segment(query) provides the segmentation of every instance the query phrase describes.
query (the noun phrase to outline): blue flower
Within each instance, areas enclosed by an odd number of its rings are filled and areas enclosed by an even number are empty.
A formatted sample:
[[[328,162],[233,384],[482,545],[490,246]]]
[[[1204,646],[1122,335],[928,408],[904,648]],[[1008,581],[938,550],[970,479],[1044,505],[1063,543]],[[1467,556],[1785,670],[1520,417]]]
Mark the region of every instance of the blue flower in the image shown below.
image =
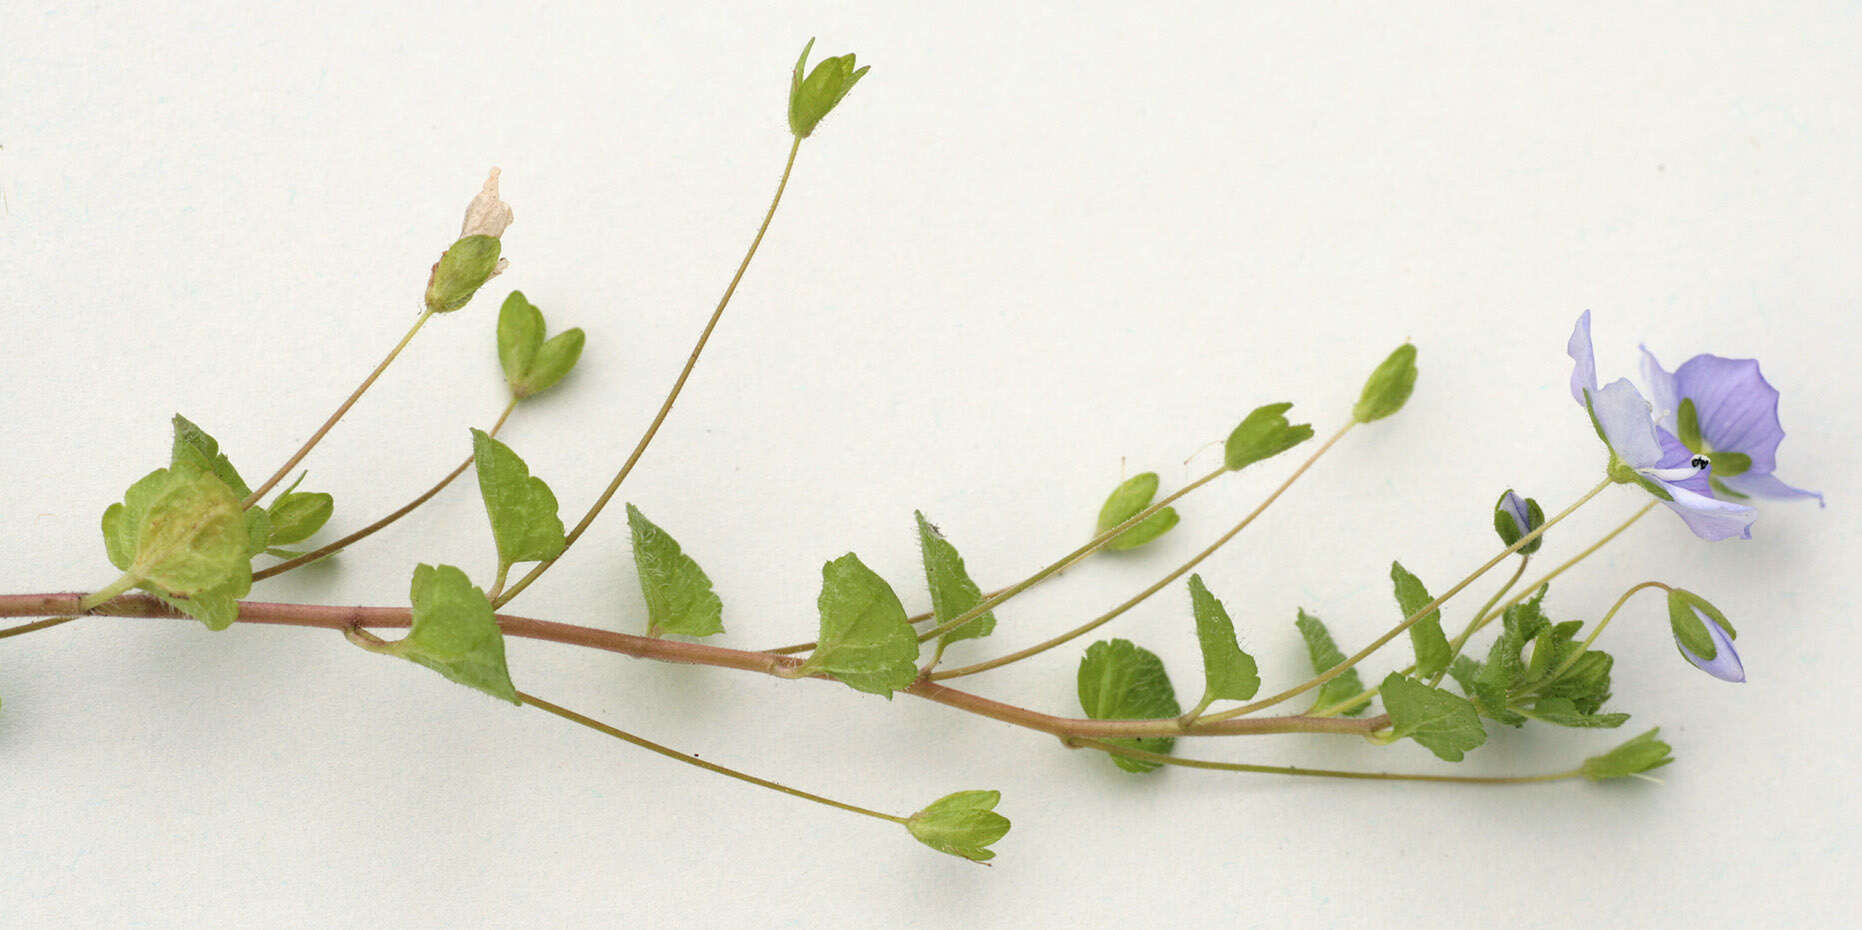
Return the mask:
[[[1784,435],[1777,413],[1779,394],[1762,376],[1757,360],[1725,358],[1706,354],[1696,356],[1681,364],[1672,374],[1665,370],[1645,346],[1641,367],[1655,405],[1657,424],[1675,435],[1691,451],[1707,455],[1711,462],[1709,484],[1716,497],[1742,499],[1753,497],[1784,499],[1814,497],[1822,504],[1821,493],[1790,487],[1774,476],[1776,450]]]
[[[1678,650],[1687,661],[1716,678],[1730,682],[1744,682],[1746,678],[1741,660],[1733,646],[1732,639],[1736,634],[1727,618],[1715,607],[1694,593],[1680,589],[1670,589],[1668,597],[1670,620]]]
[[[1567,347],[1575,366],[1570,380],[1573,397],[1589,411],[1594,426],[1610,450],[1609,475],[1618,482],[1639,484],[1677,513],[1697,536],[1711,541],[1736,537],[1749,538],[1756,512],[1752,507],[1713,498],[1707,472],[1712,458],[1688,448],[1676,435],[1656,425],[1650,404],[1626,378],[1598,388],[1588,310],[1578,320]]]

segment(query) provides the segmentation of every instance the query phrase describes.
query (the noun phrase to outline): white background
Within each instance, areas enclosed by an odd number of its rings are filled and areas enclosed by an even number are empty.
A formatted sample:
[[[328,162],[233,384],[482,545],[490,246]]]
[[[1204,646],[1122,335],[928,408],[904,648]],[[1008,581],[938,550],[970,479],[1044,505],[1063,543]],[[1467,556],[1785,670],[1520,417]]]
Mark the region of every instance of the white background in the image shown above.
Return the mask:
[[[1651,577],[1701,590],[1737,622],[1749,684],[1723,685],[1677,659],[1658,598],[1634,601],[1609,632],[1623,732],[1497,731],[1457,772],[1553,771],[1658,723],[1680,760],[1648,783],[1480,789],[1169,771],[1140,780],[1046,738],[913,699],[512,642],[517,684],[657,740],[808,789],[902,814],[958,788],[999,787],[1014,827],[991,870],[926,851],[897,829],[694,771],[353,648],[332,632],[97,618],[0,643],[0,925],[758,926],[1802,926],[1853,913],[1858,771],[1852,712],[1858,381],[1862,11],[1856,4],[1284,5],[1014,4],[906,13],[907,4],[758,4],[752,9],[331,4],[10,4],[0,60],[0,282],[5,439],[0,451],[0,591],[86,590],[110,580],[96,519],[132,480],[167,461],[169,416],[179,410],[214,433],[254,481],[282,460],[411,323],[428,270],[490,165],[504,168],[510,269],[468,310],[437,320],[309,461],[306,487],[338,494],[338,533],[389,511],[457,463],[505,399],[491,344],[496,302],[512,287],[590,339],[580,370],[515,417],[504,435],[577,516],[636,440],[752,233],[785,154],[787,69],[810,34],[820,55],[855,50],[874,70],[804,147],[786,205],[673,417],[623,492],[698,557],[726,601],[724,644],[756,649],[810,637],[821,562],[853,549],[922,610],[912,509],[941,523],[986,588],[1017,578],[1081,541],[1104,494],[1124,475],[1154,468],[1172,488],[1216,464],[1204,447],[1255,405],[1286,398],[1324,434],[1341,423],[1368,368],[1406,338],[1419,345],[1422,382],[1402,415],[1357,432],[1203,571],[1276,688],[1302,677],[1294,608],[1321,613],[1350,649],[1397,621],[1386,570],[1398,557],[1439,591],[1495,551],[1487,507],[1509,485],[1558,509],[1596,481],[1603,452],[1566,392],[1565,340],[1579,311],[1592,309],[1604,376],[1632,373],[1639,340],[1672,365],[1698,352],[1758,357],[1783,395],[1782,479],[1828,492],[1830,505],[1767,505],[1750,542],[1702,543],[1660,510],[1553,592],[1554,615],[1594,620],[1625,586]],[[1179,528],[1152,550],[1092,561],[1003,610],[997,637],[952,650],[960,662],[1031,643],[1125,598],[1230,525],[1296,464],[1291,455],[1196,493]],[[402,605],[414,562],[450,562],[488,583],[492,548],[470,481],[340,560],[261,586],[258,599]],[[638,631],[642,606],[617,509],[512,610]],[[1182,745],[1196,756],[1405,771],[1448,771],[1420,747],[1295,737]],[[1186,597],[1177,586],[1108,628],[1164,655],[1187,702],[1201,689]],[[1075,646],[967,682],[975,691],[1058,713],[1075,714]],[[1642,503],[1619,487],[1552,534],[1541,566],[1574,553]],[[1374,678],[1408,659],[1400,642],[1366,669]],[[1450,604],[1452,629],[1498,582]]]

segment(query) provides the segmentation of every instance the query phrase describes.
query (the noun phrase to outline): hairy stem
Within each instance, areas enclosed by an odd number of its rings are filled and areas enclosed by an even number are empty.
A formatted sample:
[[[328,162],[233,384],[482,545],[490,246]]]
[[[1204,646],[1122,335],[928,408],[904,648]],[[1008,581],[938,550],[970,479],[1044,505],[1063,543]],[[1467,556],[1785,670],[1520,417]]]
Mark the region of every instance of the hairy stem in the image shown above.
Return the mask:
[[[1061,737],[1135,738],[1165,736],[1229,736],[1308,732],[1365,736],[1389,725],[1388,716],[1348,719],[1287,716],[1215,721],[1205,718],[1185,727],[1176,719],[1100,720],[1060,717],[1001,702],[920,679],[903,692],[984,717]],[[506,635],[578,646],[660,661],[735,669],[791,678],[802,659],[629,634],[501,613],[497,619]],[[239,622],[347,630],[353,628],[406,628],[412,624],[409,607],[340,606],[243,601],[239,603]],[[76,614],[81,593],[0,595],[0,617]],[[132,593],[100,606],[94,614],[123,617],[186,618],[183,614],[151,596]]]
[[[520,593],[558,561],[571,548],[603,510],[635,466],[669,414],[769,228],[790,178],[802,140],[798,135],[791,146],[775,194],[751,243],[700,335],[685,364],[655,416],[618,472],[584,516],[566,536],[562,552],[538,564],[494,601],[494,606],[502,606]]]

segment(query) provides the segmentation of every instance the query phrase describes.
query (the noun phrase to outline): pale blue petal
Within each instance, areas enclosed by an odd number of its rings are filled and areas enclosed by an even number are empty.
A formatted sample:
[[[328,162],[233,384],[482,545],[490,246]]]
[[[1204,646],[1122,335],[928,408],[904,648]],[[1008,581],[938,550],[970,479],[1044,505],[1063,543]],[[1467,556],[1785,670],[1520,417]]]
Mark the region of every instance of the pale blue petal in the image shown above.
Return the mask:
[[[1574,363],[1570,384],[1572,395],[1580,405],[1584,404],[1586,391],[1593,392],[1597,389],[1596,367],[1590,332],[1590,313],[1587,309],[1578,319],[1568,343],[1567,350]]]
[[[1593,392],[1591,409],[1610,447],[1625,464],[1638,469],[1657,466],[1664,455],[1651,419],[1649,404],[1627,379],[1619,379]]]
[[[1692,400],[1697,412],[1702,436],[1714,451],[1743,453],[1751,458],[1750,473],[1767,474],[1775,470],[1775,452],[1784,435],[1777,414],[1779,394],[1761,375],[1758,362],[1752,359],[1731,359],[1710,355],[1697,355],[1677,368],[1674,381],[1680,396]]]
[[[1655,411],[1656,422],[1671,433],[1678,432],[1675,413],[1678,409],[1680,397],[1676,385],[1675,377],[1664,369],[1646,346],[1642,346],[1641,372]]]
[[[1690,607],[1700,619],[1715,647],[1714,659],[1704,659],[1691,651],[1677,639],[1677,646],[1684,657],[1695,666],[1721,680],[1738,683],[1746,680],[1743,665],[1729,637],[1719,624],[1696,608]]]
[[[1749,539],[1751,525],[1757,517],[1757,511],[1751,507],[1727,501],[1722,501],[1690,490],[1678,484],[1657,481],[1674,499],[1663,502],[1678,514],[1696,535],[1708,541],[1718,541],[1731,538]]]
[[[1708,471],[1693,467],[1692,462],[1696,454],[1682,444],[1679,439],[1665,429],[1658,427],[1656,433],[1663,455],[1656,465],[1660,469],[1689,469],[1688,473],[1679,479],[1667,479],[1667,483],[1685,488],[1703,496],[1712,496]]]
[[[1513,521],[1519,533],[1523,535],[1532,529],[1529,511],[1525,500],[1518,496],[1513,490],[1509,489],[1502,498],[1499,505]]]
[[[1720,481],[1737,493],[1764,498],[1781,499],[1814,498],[1823,506],[1824,502],[1822,493],[1796,488],[1785,484],[1773,475],[1748,472],[1737,476],[1721,478]]]

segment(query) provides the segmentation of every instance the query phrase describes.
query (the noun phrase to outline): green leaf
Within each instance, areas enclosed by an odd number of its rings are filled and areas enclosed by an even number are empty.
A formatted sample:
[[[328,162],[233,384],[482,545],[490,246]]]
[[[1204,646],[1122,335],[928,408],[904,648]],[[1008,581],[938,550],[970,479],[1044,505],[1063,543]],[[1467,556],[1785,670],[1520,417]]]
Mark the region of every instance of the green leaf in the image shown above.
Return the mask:
[[[425,303],[430,312],[441,313],[456,311],[469,303],[476,292],[495,272],[501,252],[501,241],[494,236],[480,234],[461,237],[447,249],[433,269],[425,296]]]
[[[1181,716],[1182,711],[1162,662],[1156,655],[1126,640],[1116,639],[1093,643],[1086,651],[1078,670],[1078,695],[1083,710],[1091,719],[1163,719]],[[1161,754],[1170,753],[1175,741],[1170,736],[1106,740],[1114,744]],[[1122,769],[1135,773],[1148,772],[1160,767],[1159,763],[1113,755],[1111,760]]]
[[[225,455],[221,453],[216,439],[177,412],[172,419],[174,437],[171,458],[171,466],[189,465],[195,469],[212,473],[230,488],[242,500],[251,495],[251,490]]]
[[[555,496],[541,479],[531,476],[527,465],[508,447],[482,431],[473,429],[474,453],[480,488],[496,541],[501,570],[515,562],[552,560],[564,550],[565,536]]]
[[[1631,717],[1626,713],[1595,714],[1580,711],[1572,701],[1566,698],[1547,698],[1539,701],[1527,714],[1534,719],[1560,726],[1578,728],[1618,728]]]
[[[808,137],[821,119],[830,113],[870,68],[866,67],[855,68],[855,55],[851,53],[841,56],[825,58],[804,78],[807,59],[814,42],[812,37],[803,50],[793,71],[789,107],[789,121],[794,135],[800,138]]]
[[[889,696],[892,692],[910,686],[917,676],[918,639],[894,590],[851,553],[823,565],[823,586],[818,602],[820,621],[817,649],[800,667],[799,674],[825,673],[857,690]]]
[[[170,596],[158,590],[152,590],[153,596],[188,615],[199,620],[211,630],[224,630],[236,622],[238,615],[238,599],[250,591],[250,576],[242,583],[236,579],[217,588],[199,592],[187,598]]]
[[[192,471],[206,471],[218,478],[242,501],[251,495],[251,490],[211,435],[181,415],[177,413],[172,419],[174,436],[171,457],[171,467],[183,467]],[[269,545],[271,534],[269,514],[265,510],[255,508],[244,511],[249,539],[249,555],[258,555]]]
[[[1420,677],[1431,677],[1446,669],[1453,655],[1441,624],[1440,608],[1431,611],[1408,629],[1417,660],[1416,671]],[[1396,598],[1405,618],[1411,617],[1431,602],[1432,598],[1420,580],[1397,562],[1392,562],[1390,573]]]
[[[449,679],[514,704],[521,703],[507,669],[502,631],[487,596],[456,566],[418,564],[411,582],[412,625],[408,636],[396,642],[374,644],[362,639],[352,639],[369,650],[402,657],[432,669]]]
[[[1434,688],[1394,671],[1383,681],[1380,691],[1384,706],[1391,718],[1395,738],[1407,737],[1428,748],[1439,758],[1452,762],[1462,761],[1466,752],[1484,744],[1486,735],[1475,707],[1468,701],[1440,688]]]
[[[125,570],[166,593],[183,597],[218,587],[250,583],[250,536],[238,496],[215,475],[183,466],[165,470],[158,488],[142,509],[131,535],[133,556]]]
[[[1314,433],[1310,424],[1292,425],[1284,415],[1293,406],[1289,401],[1261,406],[1251,412],[1230,434],[1225,443],[1225,465],[1230,470],[1238,470],[1286,451],[1311,438]]]
[[[1100,512],[1095,535],[1100,535],[1137,515],[1151,504],[1159,485],[1158,475],[1152,471],[1134,476],[1120,484],[1108,497]],[[1179,522],[1179,517],[1174,508],[1165,507],[1104,544],[1106,549],[1116,551],[1130,550],[1148,543],[1162,535]]]
[[[922,513],[915,511],[923,564],[936,623],[941,625],[962,616],[984,601],[980,587],[968,576],[962,557],[956,549]],[[960,640],[985,637],[993,633],[996,623],[993,611],[986,611],[961,626],[944,633],[940,639],[940,647]]]
[[[1306,644],[1314,674],[1321,674],[1344,662],[1346,657],[1339,649],[1322,621],[1301,609],[1298,614],[1297,627]],[[1327,682],[1319,690],[1315,703],[1315,707],[1330,707],[1357,696],[1365,690],[1358,672],[1355,666]],[[1363,713],[1369,702],[1345,713],[1350,717]]]
[[[1417,350],[1413,344],[1406,343],[1392,352],[1373,372],[1366,382],[1353,412],[1354,419],[1362,424],[1389,416],[1400,410],[1412,393],[1417,376],[1416,360]]]
[[[585,335],[580,328],[569,329],[545,341],[545,320],[540,310],[529,303],[520,291],[512,291],[501,308],[497,331],[500,363],[513,395],[519,399],[535,395],[555,385],[573,369],[584,347]]]
[[[1220,700],[1249,700],[1257,694],[1261,684],[1256,660],[1239,648],[1232,622],[1220,601],[1209,592],[1199,575],[1192,574],[1189,584],[1198,638],[1203,658],[1206,682],[1205,697]]]
[[[953,793],[935,802],[907,818],[906,827],[917,840],[938,851],[983,863],[994,857],[995,852],[986,848],[1009,833],[1011,825],[1009,819],[993,811],[1000,799],[1000,792],[991,790],[972,790]]]
[[[1672,746],[1658,739],[1659,727],[1635,737],[1607,753],[1586,759],[1580,768],[1586,778],[1596,781],[1632,776],[1666,765],[1673,761]]]
[[[1448,670],[1449,676],[1453,678],[1466,694],[1472,696],[1474,692],[1474,684],[1482,668],[1482,663],[1467,656],[1463,655],[1455,658]]]
[[[292,491],[281,495],[268,510],[269,522],[268,545],[287,545],[303,541],[313,535],[324,526],[333,514],[333,496],[322,492],[298,492]]]
[[[671,536],[650,521],[631,503],[626,506],[632,536],[633,556],[648,612],[648,635],[676,634],[702,637],[721,632],[721,600],[713,591],[710,580],[698,565]]]
[[[159,469],[144,476],[128,488],[123,502],[112,504],[103,515],[102,526],[108,556],[113,565],[121,570],[128,571],[135,557],[140,525],[150,506],[170,489],[176,478],[176,472],[170,469]]]

